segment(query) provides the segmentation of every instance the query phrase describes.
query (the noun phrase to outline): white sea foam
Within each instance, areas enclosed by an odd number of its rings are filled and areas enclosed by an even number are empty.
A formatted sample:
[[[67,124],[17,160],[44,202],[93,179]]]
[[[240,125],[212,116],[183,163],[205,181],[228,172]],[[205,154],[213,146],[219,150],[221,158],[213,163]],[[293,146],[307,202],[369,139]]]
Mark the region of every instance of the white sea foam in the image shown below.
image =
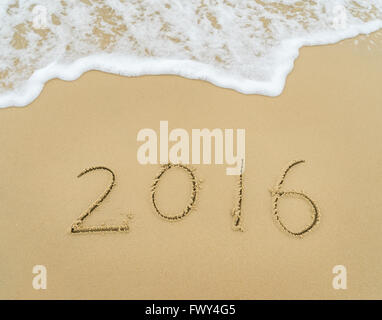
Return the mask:
[[[88,70],[99,70],[129,76],[152,74],[176,74],[189,78],[206,80],[222,87],[231,88],[244,93],[276,96],[282,92],[287,75],[292,69],[300,47],[307,45],[316,45],[332,43],[364,33],[370,33],[382,28],[382,0],[277,0],[81,0],[1,0],[0,8],[0,107],[27,105],[39,95],[46,81],[53,78],[73,80]]]

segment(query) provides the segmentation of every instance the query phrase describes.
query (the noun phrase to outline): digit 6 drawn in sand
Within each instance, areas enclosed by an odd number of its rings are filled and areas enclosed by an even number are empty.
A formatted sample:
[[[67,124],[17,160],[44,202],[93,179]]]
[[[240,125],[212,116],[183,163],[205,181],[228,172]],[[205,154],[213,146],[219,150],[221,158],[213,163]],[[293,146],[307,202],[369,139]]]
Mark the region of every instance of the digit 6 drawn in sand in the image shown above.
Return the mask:
[[[97,209],[110,193],[112,189],[115,185],[115,175],[111,169],[101,166],[96,167],[91,167],[86,169],[77,176],[79,178],[88,173],[97,170],[104,170],[109,172],[112,176],[112,182],[103,194],[82,214],[78,218],[71,226],[71,233],[76,233],[99,232],[109,232],[128,231],[129,229],[127,222],[126,222],[119,226],[111,225],[112,226],[104,225],[85,227],[82,225],[84,220],[96,209]]]
[[[290,191],[281,191],[282,184],[283,184],[286,176],[290,169],[297,165],[306,162],[303,160],[298,160],[300,161],[295,161],[290,164],[284,172],[280,180],[275,189],[271,190],[271,194],[273,201],[273,214],[276,220],[283,230],[289,234],[293,236],[299,237],[303,237],[307,233],[311,231],[319,223],[320,217],[319,210],[315,202],[302,192]],[[307,201],[311,206],[313,213],[312,219],[312,223],[306,227],[301,231],[297,232],[293,232],[288,229],[282,222],[280,217],[278,213],[278,200],[285,196],[295,196]]]

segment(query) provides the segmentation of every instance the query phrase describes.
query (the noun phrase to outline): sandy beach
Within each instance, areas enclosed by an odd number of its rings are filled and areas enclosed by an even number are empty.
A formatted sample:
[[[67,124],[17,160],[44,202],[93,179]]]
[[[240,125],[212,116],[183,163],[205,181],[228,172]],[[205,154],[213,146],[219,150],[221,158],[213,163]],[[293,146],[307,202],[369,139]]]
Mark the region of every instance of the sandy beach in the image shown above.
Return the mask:
[[[381,211],[382,167],[382,93],[380,89],[382,70],[382,51],[379,46],[368,50],[368,38],[362,37],[357,46],[352,39],[333,45],[303,48],[288,79],[284,92],[278,97],[246,95],[205,82],[174,76],[125,77],[92,71],[71,82],[56,80],[49,81],[38,98],[26,107],[0,109],[0,257],[0,299],[359,299],[382,299]],[[160,165],[142,165],[137,162],[137,132],[144,127],[159,130],[160,120],[167,120],[170,128],[183,128],[190,131],[194,128],[244,128],[246,132],[246,164],[242,213],[244,232],[233,232],[231,211],[235,204],[237,177],[225,175],[225,165],[195,165],[197,177],[203,180],[196,209],[180,222],[168,223],[156,214],[150,201],[150,187]],[[286,177],[285,190],[302,190],[317,202],[321,213],[320,226],[300,240],[280,231],[272,217],[272,204],[269,190],[275,185],[286,166],[294,159],[307,160]],[[70,234],[71,225],[107,187],[111,176],[99,171],[77,179],[80,171],[92,166],[107,166],[116,174],[116,186],[102,205],[86,220],[86,224],[121,223],[130,214],[128,233]],[[170,209],[182,208],[189,195],[185,176],[174,172],[162,184],[161,205]],[[289,225],[299,227],[310,221],[309,207],[303,201],[284,199],[280,208],[282,216]],[[32,268],[36,265],[45,265],[48,273],[47,290],[34,290]],[[332,268],[337,265],[345,265],[348,273],[347,290],[334,290]]]

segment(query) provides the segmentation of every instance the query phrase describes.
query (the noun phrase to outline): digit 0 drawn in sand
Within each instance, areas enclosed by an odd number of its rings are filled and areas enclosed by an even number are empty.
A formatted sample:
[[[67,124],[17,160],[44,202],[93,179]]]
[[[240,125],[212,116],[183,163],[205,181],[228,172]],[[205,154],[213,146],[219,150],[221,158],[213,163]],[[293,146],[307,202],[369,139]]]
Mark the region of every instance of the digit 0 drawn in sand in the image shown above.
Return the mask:
[[[242,210],[243,190],[243,171],[244,161],[242,158],[241,165],[241,169],[239,177],[238,186],[238,191],[237,202],[236,206],[232,209],[232,214],[233,218],[232,229],[235,231],[244,231],[242,224],[242,217],[241,219],[242,214]]]
[[[71,233],[78,233],[101,232],[124,232],[129,230],[129,227],[127,221],[123,223],[123,224],[119,226],[113,225],[102,225],[85,227],[83,224],[84,220],[96,209],[97,209],[110,193],[115,185],[115,176],[114,172],[110,169],[102,166],[92,167],[86,169],[77,176],[79,178],[88,173],[98,170],[103,170],[111,173],[112,180],[109,186],[101,196],[82,214],[78,218],[71,226]]]
[[[184,165],[180,164],[173,164],[170,163],[163,165],[160,171],[154,179],[154,182],[151,189],[151,200],[156,213],[161,217],[169,221],[178,221],[182,219],[190,213],[194,209],[200,187],[201,180],[197,180],[197,179],[194,173],[195,169],[192,169]],[[176,215],[168,215],[160,211],[157,205],[156,198],[155,198],[160,179],[161,179],[166,172],[173,168],[178,168],[184,170],[189,176],[192,184],[192,188],[191,195],[190,199],[184,210],[180,213]]]
[[[312,230],[316,226],[317,226],[320,220],[320,215],[318,207],[314,201],[302,192],[292,191],[282,191],[281,189],[287,174],[293,167],[297,165],[305,162],[305,160],[297,160],[299,161],[294,161],[287,167],[282,176],[279,182],[274,189],[270,191],[272,199],[273,205],[273,215],[276,221],[281,227],[284,231],[293,236],[302,237]],[[310,204],[313,213],[312,218],[312,223],[299,232],[293,232],[288,229],[282,222],[278,212],[278,204],[280,199],[285,196],[294,196],[302,199],[306,201]]]

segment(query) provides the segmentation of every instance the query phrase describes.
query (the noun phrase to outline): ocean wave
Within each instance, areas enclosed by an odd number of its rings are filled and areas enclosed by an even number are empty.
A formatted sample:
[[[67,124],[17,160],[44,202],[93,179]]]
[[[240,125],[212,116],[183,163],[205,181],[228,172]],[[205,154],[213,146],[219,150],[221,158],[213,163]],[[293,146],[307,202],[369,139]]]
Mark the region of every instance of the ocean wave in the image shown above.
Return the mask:
[[[98,70],[128,76],[155,74],[177,74],[188,78],[205,80],[222,87],[231,88],[243,93],[276,96],[282,92],[287,76],[292,69],[300,47],[333,43],[362,34],[367,34],[382,28],[382,1],[378,0],[278,0],[60,0],[3,0],[0,6],[0,107],[28,105],[39,95],[46,81],[55,78],[74,80],[87,70]]]

